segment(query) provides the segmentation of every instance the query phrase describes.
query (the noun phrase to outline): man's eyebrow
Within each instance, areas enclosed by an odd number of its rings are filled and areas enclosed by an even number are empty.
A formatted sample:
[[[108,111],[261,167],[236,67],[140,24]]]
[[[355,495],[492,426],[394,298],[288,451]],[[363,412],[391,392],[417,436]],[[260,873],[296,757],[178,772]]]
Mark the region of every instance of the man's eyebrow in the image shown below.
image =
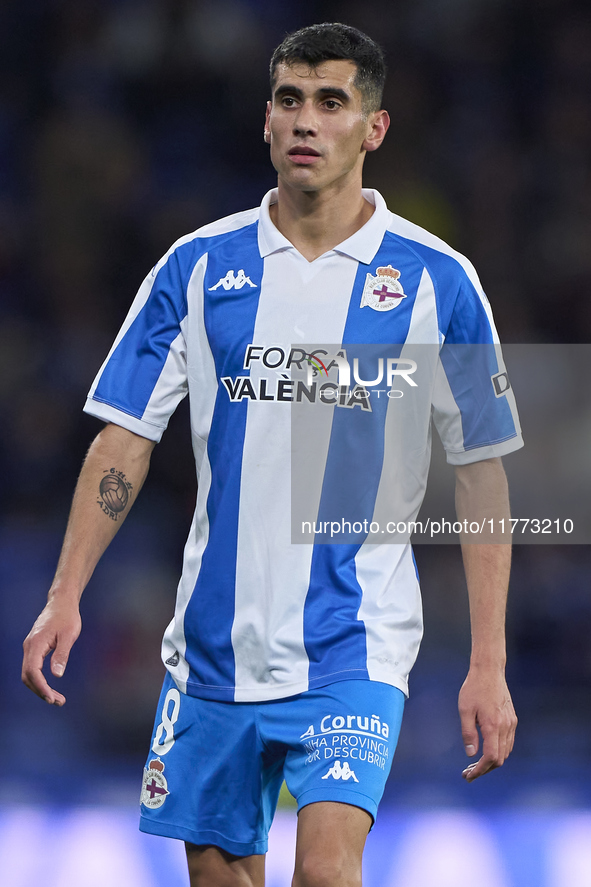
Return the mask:
[[[349,93],[341,88],[328,86],[330,87],[324,87],[319,89],[318,92],[321,95],[334,97],[339,98],[345,103],[350,102],[352,97]]]
[[[317,89],[316,94],[321,96],[338,98],[345,103],[351,102],[351,95],[342,88],[327,86]],[[294,95],[300,98],[304,98],[304,93],[302,89],[294,85],[285,84],[278,87],[274,93],[274,98],[281,98],[286,95]]]

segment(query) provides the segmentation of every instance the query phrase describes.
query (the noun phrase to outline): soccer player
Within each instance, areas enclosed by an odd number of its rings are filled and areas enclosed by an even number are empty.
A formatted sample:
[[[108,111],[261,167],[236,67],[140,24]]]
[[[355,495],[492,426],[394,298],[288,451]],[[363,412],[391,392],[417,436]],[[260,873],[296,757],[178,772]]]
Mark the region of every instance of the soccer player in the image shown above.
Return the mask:
[[[382,50],[364,34],[340,23],[308,27],[287,37],[271,58],[271,88],[263,131],[279,183],[258,208],[217,221],[179,240],[148,275],[89,395],[86,410],[107,423],[90,448],[77,485],[62,552],[46,606],[25,642],[23,682],[47,703],[62,706],[66,699],[45,680],[41,666],[51,650],[51,675],[61,677],[80,629],[79,600],[98,560],[129,511],[147,475],[151,452],[179,401],[189,393],[194,452],[199,483],[195,514],[186,547],[175,614],[162,642],[166,674],[143,778],[140,828],[186,841],[191,885],[263,885],[267,836],[283,777],[298,803],[295,887],[360,885],[363,845],[376,814],[397,741],[409,673],[423,632],[418,584],[410,544],[378,544],[367,535],[333,544],[292,544],[290,532],[290,412],[297,397],[291,370],[310,361],[303,343],[362,343],[389,349],[420,345],[498,343],[489,307],[471,264],[440,240],[390,212],[378,192],[361,189],[365,153],[379,149],[391,121],[380,105],[385,72]],[[423,436],[409,450],[400,483],[416,482],[413,501],[420,504],[428,469],[430,408],[452,464],[456,466],[458,515],[461,520],[486,506],[490,515],[508,515],[506,481],[499,457],[522,444],[510,390],[493,383],[503,369],[495,364],[483,387],[449,360],[417,422]],[[516,720],[505,678],[504,616],[510,557],[508,544],[462,545],[469,593],[473,643],[470,668],[458,700],[466,754],[476,756],[482,731],[482,755],[463,772],[469,782],[503,764],[512,749]],[[380,483],[389,452],[379,450],[396,425],[395,398],[374,396],[326,406],[335,428],[343,416],[371,416],[381,434],[364,442],[371,454],[364,506],[368,515],[383,493]],[[332,471],[334,434],[322,455],[325,477]],[[310,379],[297,392],[310,400],[320,390]]]

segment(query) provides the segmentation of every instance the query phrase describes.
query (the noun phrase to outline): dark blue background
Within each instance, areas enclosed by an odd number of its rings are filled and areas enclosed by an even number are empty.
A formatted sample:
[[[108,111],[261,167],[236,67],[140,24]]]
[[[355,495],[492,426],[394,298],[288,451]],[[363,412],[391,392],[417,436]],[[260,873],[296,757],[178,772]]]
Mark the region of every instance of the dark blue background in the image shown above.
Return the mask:
[[[338,19],[363,28],[386,47],[390,72],[385,102],[393,121],[385,145],[367,161],[366,183],[381,190],[392,209],[442,236],[474,261],[493,305],[501,337],[506,342],[588,342],[591,334],[591,17],[586,3],[569,0],[342,2],[247,0],[4,0],[0,7],[0,496],[0,598],[3,754],[2,796],[43,800],[96,798],[96,785],[136,778],[143,763],[162,674],[159,653],[161,632],[171,616],[182,550],[196,489],[184,406],[155,452],[151,475],[133,513],[93,577],[83,602],[84,630],[61,685],[69,700],[64,710],[47,708],[20,684],[20,644],[46,599],[81,458],[100,425],[80,412],[86,393],[143,277],[176,238],[217,217],[258,204],[275,179],[262,136],[269,54],[287,31],[315,21]],[[458,778],[464,762],[455,703],[470,651],[466,595],[458,549],[428,546],[417,551],[425,598],[426,637],[416,670],[388,796],[431,803],[591,803],[591,594],[591,556],[587,547],[521,547],[516,551],[509,614],[509,677],[520,719],[516,751],[503,770],[469,787]]]

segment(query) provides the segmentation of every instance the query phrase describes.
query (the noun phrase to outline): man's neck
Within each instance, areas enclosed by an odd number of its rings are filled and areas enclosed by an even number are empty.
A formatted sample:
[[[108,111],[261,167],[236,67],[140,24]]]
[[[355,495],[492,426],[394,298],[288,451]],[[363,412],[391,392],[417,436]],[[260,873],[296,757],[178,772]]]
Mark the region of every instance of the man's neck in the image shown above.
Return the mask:
[[[335,189],[330,193],[324,192],[303,192],[287,187],[279,179],[278,188],[278,202],[270,207],[271,220],[279,230],[310,263],[344,241],[362,227],[372,217],[375,207],[363,197],[360,186],[354,189],[339,190]]]

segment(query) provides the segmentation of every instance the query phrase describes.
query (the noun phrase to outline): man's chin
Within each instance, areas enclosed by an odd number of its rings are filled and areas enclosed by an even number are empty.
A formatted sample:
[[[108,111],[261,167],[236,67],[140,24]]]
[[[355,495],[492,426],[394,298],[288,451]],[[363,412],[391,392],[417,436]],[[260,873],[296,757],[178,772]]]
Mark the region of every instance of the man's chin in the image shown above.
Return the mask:
[[[286,173],[278,172],[278,179],[287,187],[297,191],[318,191],[323,187],[324,183],[319,175],[313,170],[308,167],[300,167],[302,168],[291,169]]]

